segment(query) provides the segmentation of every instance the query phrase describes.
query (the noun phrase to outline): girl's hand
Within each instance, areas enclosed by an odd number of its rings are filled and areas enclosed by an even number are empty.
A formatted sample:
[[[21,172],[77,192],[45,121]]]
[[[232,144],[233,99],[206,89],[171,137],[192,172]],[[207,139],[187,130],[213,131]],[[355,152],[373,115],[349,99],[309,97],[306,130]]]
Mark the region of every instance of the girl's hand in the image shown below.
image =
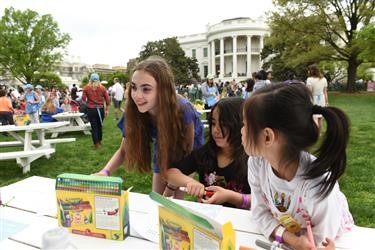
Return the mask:
[[[228,190],[219,186],[210,186],[205,188],[206,191],[210,191],[214,192],[212,196],[210,197],[205,197],[205,199],[202,199],[202,203],[211,204],[221,204],[225,203],[228,199]]]
[[[317,248],[322,250],[324,249],[325,250],[334,250],[336,249],[335,246],[334,242],[331,240],[327,238],[326,237],[326,242],[323,242],[323,246],[325,247]]]
[[[309,240],[305,235],[300,235],[302,236],[296,237],[298,238],[296,242],[293,242],[296,244],[291,244],[291,245],[293,249],[304,250],[315,250]]]
[[[163,193],[163,196],[166,197],[170,197],[174,198],[175,193],[176,192],[172,190],[167,187],[166,187]]]
[[[204,196],[205,192],[205,186],[201,183],[197,181],[193,180],[192,181],[187,183],[186,186],[186,192],[191,195],[200,198]]]

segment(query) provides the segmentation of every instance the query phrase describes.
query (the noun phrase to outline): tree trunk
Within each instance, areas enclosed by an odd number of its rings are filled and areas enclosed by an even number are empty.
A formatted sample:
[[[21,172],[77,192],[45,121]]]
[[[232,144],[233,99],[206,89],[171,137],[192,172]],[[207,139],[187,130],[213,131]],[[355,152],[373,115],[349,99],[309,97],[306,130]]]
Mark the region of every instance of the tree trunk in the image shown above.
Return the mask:
[[[347,91],[350,92],[355,92],[356,90],[356,84],[355,86],[357,68],[359,65],[359,64],[356,59],[351,57],[350,59],[349,57],[347,73],[348,77],[347,86]]]

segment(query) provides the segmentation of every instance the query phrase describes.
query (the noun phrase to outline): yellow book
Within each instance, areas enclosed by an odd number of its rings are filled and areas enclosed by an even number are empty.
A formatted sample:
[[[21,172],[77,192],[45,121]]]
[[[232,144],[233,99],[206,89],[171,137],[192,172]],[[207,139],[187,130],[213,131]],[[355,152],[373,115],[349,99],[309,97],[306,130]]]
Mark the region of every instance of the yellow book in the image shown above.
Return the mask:
[[[58,220],[59,226],[67,228],[72,233],[88,236],[116,240],[124,240],[129,234],[129,215],[128,192],[122,191],[122,179],[119,177],[110,177],[74,174],[65,173],[57,176],[56,183],[56,193],[58,213]]]
[[[150,198],[161,204],[163,206],[159,206],[159,248],[164,250],[175,249],[187,250],[196,249],[213,249],[228,250],[235,249],[236,243],[235,234],[231,222],[228,222],[222,225],[204,215],[176,203],[154,192],[149,193]]]

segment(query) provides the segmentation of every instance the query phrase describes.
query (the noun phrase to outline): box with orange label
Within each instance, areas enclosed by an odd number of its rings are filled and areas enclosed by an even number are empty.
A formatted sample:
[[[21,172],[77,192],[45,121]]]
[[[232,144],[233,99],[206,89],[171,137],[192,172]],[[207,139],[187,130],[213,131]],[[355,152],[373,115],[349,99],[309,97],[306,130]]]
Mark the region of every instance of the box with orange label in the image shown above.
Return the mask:
[[[154,192],[150,192],[150,198],[161,204],[163,206],[159,206],[159,249],[179,249],[183,250],[200,249],[216,249],[220,250],[235,249],[236,242],[235,232],[230,221],[222,225],[206,216],[174,202]]]
[[[59,226],[65,227],[72,233],[88,236],[116,240],[124,240],[129,234],[129,217],[128,192],[122,191],[122,179],[118,177],[107,177],[65,173],[57,176],[56,183],[56,191],[58,214],[58,220]]]

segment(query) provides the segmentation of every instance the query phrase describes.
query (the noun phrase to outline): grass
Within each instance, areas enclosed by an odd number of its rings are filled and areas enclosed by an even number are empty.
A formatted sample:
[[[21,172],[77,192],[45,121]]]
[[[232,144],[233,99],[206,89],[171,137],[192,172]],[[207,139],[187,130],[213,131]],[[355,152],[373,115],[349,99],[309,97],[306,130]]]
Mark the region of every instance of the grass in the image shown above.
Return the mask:
[[[375,228],[375,114],[375,93],[363,93],[354,95],[335,93],[330,93],[330,104],[339,107],[345,111],[351,120],[351,136],[348,148],[347,167],[346,171],[340,182],[341,189],[347,197],[350,209],[354,217],[355,223],[360,226],[370,227]],[[91,137],[80,132],[65,134],[61,137],[76,137],[77,141],[72,143],[56,144],[56,153],[52,154],[50,159],[41,158],[35,161],[31,165],[31,171],[24,176],[14,160],[0,161],[0,186],[4,186],[34,175],[49,177],[54,178],[59,174],[67,172],[89,174],[100,170],[106,163],[117,149],[121,141],[121,134],[117,127],[114,118],[113,110],[111,110],[109,117],[105,120],[103,136],[103,147],[98,150],[94,150]],[[151,190],[151,184],[152,178],[151,174],[126,173],[122,167],[112,175],[121,176],[124,180],[124,189],[134,185],[133,192],[149,193]],[[9,137],[0,134],[0,141],[9,140]]]

